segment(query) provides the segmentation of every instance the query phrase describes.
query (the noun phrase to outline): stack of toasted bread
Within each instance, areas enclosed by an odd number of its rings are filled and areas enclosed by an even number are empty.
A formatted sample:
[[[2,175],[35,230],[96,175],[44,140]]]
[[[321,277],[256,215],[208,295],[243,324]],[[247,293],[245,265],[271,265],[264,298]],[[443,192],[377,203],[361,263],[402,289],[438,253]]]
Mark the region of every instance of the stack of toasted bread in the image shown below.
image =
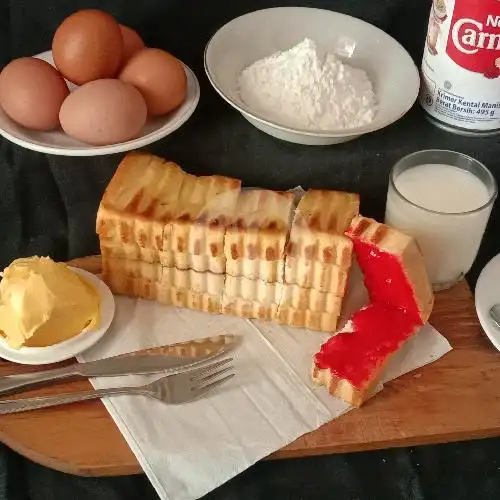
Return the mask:
[[[343,234],[351,220],[359,211],[359,195],[350,193],[320,190],[309,190],[301,199],[294,214],[286,250],[283,295],[277,313],[276,320],[281,323],[301,327],[330,332],[334,332],[341,309],[352,259],[352,241]]]
[[[282,294],[285,250],[294,200],[293,193],[254,189],[241,191],[236,207],[234,223],[227,228],[224,247],[227,261],[226,276],[222,308],[224,314],[233,314],[244,317],[272,320],[276,317]]]
[[[97,214],[97,231],[100,240],[104,279],[115,293],[157,300],[162,303],[206,311],[276,321],[282,324],[331,332],[335,331],[351,262],[352,242],[343,234],[351,219],[360,211],[358,195],[343,192],[311,190],[304,195],[296,208],[294,193],[242,188],[239,180],[219,176],[199,177],[185,173],[178,165],[146,153],[130,153],[123,159],[104,194]]]
[[[187,174],[177,165],[148,154],[130,153],[124,158],[107,188],[100,205],[97,217],[97,230],[100,240],[104,279],[115,293],[158,300],[161,303],[220,313],[225,276],[224,237],[226,225],[230,223],[240,188],[239,180],[219,176],[199,177]]]

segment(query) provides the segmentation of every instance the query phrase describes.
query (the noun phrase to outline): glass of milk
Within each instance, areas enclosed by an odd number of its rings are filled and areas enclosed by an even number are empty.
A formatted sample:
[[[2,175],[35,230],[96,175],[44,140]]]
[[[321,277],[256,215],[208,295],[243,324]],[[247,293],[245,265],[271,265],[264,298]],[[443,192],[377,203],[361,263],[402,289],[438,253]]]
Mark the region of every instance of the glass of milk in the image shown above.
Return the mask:
[[[409,155],[401,159],[393,168],[390,175],[385,218],[387,224],[412,236],[416,239],[423,253],[429,278],[435,291],[449,288],[461,280],[470,269],[476,257],[497,193],[497,184],[492,174],[483,164],[468,156],[457,152],[442,150],[424,150]]]

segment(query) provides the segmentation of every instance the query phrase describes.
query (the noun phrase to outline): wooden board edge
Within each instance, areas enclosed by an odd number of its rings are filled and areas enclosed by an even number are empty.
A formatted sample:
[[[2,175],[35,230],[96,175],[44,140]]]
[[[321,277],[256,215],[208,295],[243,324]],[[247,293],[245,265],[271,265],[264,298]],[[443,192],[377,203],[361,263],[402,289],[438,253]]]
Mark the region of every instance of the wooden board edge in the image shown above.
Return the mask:
[[[493,428],[489,429],[483,429],[473,432],[468,431],[456,432],[447,434],[423,436],[403,438],[396,441],[375,441],[361,445],[351,444],[337,446],[333,448],[326,445],[313,448],[303,448],[298,454],[296,450],[288,450],[286,447],[273,453],[263,460],[276,460],[340,454],[346,454],[370,451],[378,451],[391,449],[444,444],[500,437],[500,433],[499,429]]]
[[[94,464],[87,466],[84,464],[79,465],[70,463],[47,455],[40,454],[35,450],[24,445],[20,445],[15,441],[3,435],[1,440],[3,444],[17,453],[33,462],[53,470],[77,476],[86,477],[124,476],[142,474],[143,470],[137,461],[126,464],[120,463],[109,465],[109,464],[98,466]],[[99,401],[105,411],[104,405]]]
[[[355,444],[343,445],[333,447],[326,445],[313,448],[303,448],[299,453],[293,449],[286,447],[267,456],[263,460],[268,461],[303,458],[339,454],[346,454],[370,451],[376,451],[400,448],[461,442],[499,437],[499,429],[482,429],[472,433],[468,431],[446,435],[434,435],[403,438],[397,441],[376,441],[362,445]],[[16,452],[36,463],[45,467],[69,474],[81,477],[104,477],[137,475],[145,473],[137,461],[124,464],[95,466],[75,465],[37,453],[36,451],[26,447],[17,445],[7,439],[1,441],[7,446]]]

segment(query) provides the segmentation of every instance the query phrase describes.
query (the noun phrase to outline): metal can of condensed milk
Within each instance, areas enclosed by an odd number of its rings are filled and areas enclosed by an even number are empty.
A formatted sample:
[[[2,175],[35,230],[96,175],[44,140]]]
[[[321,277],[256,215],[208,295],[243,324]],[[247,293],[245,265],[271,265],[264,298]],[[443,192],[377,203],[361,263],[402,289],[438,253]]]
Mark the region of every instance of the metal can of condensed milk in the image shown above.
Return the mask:
[[[468,135],[491,135],[500,133],[500,0],[433,0],[423,58],[420,102],[428,117],[434,124],[452,132]]]

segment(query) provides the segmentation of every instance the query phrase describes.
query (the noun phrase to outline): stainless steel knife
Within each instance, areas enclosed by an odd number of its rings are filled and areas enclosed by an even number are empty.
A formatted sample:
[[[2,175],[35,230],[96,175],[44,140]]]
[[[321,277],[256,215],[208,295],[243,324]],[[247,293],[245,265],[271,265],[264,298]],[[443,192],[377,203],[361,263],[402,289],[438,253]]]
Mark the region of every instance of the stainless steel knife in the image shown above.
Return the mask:
[[[207,361],[227,352],[235,346],[238,340],[238,336],[232,335],[220,335],[186,342],[137,351],[95,361],[80,363],[75,363],[64,367],[23,374],[17,374],[0,377],[0,395],[8,394],[46,383],[71,379],[105,376],[116,376],[134,374],[149,374],[161,372],[168,373],[177,373]]]

